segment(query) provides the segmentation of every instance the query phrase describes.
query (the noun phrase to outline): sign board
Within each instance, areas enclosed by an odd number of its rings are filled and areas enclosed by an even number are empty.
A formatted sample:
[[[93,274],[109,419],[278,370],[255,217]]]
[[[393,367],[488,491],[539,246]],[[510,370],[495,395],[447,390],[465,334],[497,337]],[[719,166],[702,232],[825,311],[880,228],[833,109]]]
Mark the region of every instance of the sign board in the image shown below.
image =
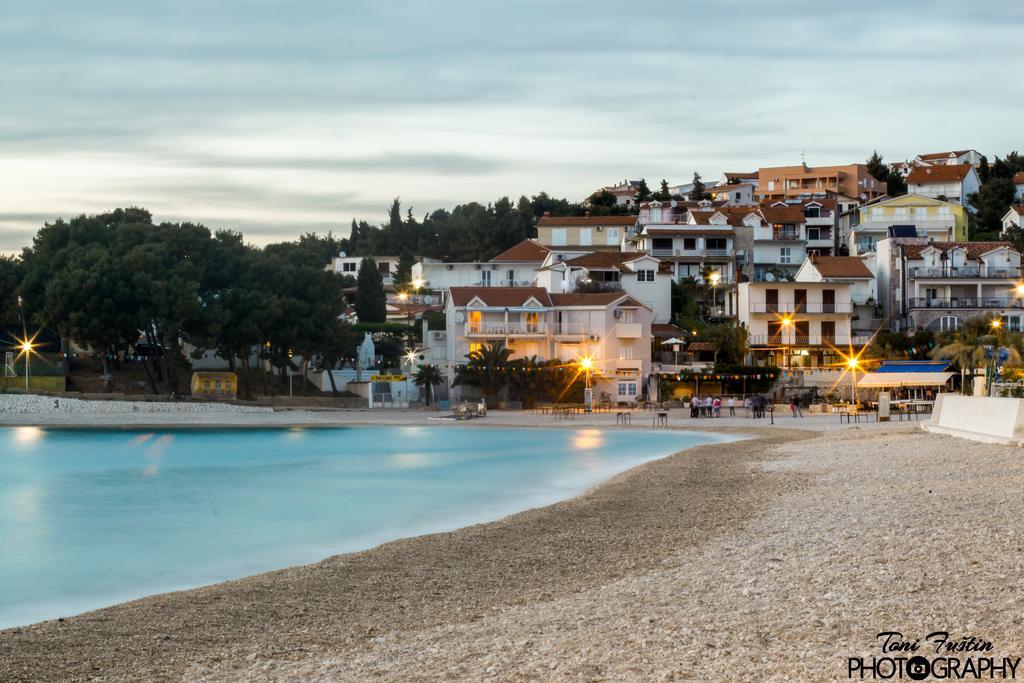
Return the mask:
[[[371,381],[378,382],[382,382],[403,381],[406,379],[406,375],[372,375],[370,378]]]

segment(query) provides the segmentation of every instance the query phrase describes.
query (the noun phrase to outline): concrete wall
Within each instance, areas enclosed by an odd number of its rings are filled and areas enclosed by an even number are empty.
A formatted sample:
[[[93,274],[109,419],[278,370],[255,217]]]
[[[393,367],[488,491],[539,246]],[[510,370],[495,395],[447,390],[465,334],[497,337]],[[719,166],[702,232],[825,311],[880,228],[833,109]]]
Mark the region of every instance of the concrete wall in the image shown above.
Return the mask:
[[[1020,445],[1024,437],[1024,399],[1010,398],[963,396],[958,394],[939,394],[935,404],[932,419],[921,426],[927,431],[948,434],[977,441]]]

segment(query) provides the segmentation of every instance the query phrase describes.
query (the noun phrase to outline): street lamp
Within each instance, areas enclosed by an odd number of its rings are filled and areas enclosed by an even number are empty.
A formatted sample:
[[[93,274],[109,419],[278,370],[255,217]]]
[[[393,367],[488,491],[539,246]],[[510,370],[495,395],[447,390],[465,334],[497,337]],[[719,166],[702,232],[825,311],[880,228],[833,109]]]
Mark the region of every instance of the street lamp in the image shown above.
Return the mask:
[[[859,369],[860,365],[859,359],[855,356],[851,356],[846,361],[847,369],[851,377],[851,394],[852,400],[851,405],[856,405],[857,401],[856,386],[856,371]]]
[[[783,349],[784,359],[783,367],[789,368],[789,356],[785,339],[794,320],[788,316],[784,316],[781,320],[782,333],[781,334],[781,341]]]
[[[990,325],[993,331],[997,331],[1001,328],[1002,324],[1002,319],[996,318],[991,321]]]
[[[1019,283],[1015,286],[1015,290],[1018,297],[1024,298],[1024,282]]]
[[[409,377],[412,373],[413,365],[417,358],[418,352],[416,349],[409,349],[404,356],[409,366],[408,371],[405,377],[406,400],[408,406],[410,390]]]
[[[592,412],[592,389],[590,383],[590,373],[593,366],[593,359],[589,356],[582,356],[579,361],[580,368],[585,374],[584,412],[588,413]]]
[[[411,283],[415,291],[418,290],[424,286],[425,282],[422,278],[414,278]]]

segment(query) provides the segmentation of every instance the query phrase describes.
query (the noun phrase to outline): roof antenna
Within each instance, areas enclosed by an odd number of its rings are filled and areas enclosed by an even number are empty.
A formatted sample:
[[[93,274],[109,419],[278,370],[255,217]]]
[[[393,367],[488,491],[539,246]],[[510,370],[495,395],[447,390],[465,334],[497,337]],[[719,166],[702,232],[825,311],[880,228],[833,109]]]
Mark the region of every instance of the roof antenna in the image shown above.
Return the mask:
[[[800,154],[802,166],[806,167],[806,150],[802,149]]]

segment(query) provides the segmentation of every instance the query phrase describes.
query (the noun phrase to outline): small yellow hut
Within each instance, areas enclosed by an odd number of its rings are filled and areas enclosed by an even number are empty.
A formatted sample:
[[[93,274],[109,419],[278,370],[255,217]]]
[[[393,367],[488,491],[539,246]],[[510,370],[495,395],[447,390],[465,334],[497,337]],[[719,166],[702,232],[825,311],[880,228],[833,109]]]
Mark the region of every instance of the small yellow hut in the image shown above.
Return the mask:
[[[191,381],[191,396],[199,398],[211,398],[215,399],[236,398],[237,386],[237,378],[234,372],[194,372]]]

